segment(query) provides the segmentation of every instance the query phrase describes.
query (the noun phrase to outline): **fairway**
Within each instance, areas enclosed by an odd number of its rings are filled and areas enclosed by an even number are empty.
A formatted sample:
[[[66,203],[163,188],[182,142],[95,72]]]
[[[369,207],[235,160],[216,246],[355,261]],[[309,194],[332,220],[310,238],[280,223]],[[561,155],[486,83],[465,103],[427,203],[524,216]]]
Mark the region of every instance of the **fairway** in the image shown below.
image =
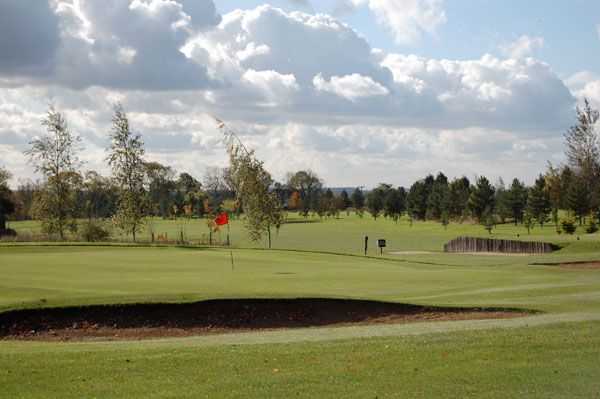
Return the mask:
[[[543,312],[517,319],[426,322],[408,324],[310,328],[138,341],[61,343],[0,341],[0,397],[12,398],[73,397],[273,397],[292,392],[296,397],[394,397],[401,391],[404,397],[594,397],[600,394],[600,340],[600,271],[592,269],[571,269],[531,264],[600,259],[592,237],[572,243],[554,254],[539,256],[482,256],[436,253],[437,242],[424,240],[436,228],[441,240],[446,233],[441,226],[401,226],[381,221],[392,241],[412,235],[423,245],[398,244],[397,248],[415,250],[415,254],[363,257],[336,247],[336,241],[320,240],[317,252],[286,250],[105,246],[44,246],[14,245],[0,247],[0,310],[121,303],[175,303],[224,298],[320,298],[363,299],[434,306],[501,307],[535,310]],[[348,220],[301,224],[305,232],[311,226],[330,226],[343,234],[356,234],[340,227]],[[290,230],[299,242],[318,243],[310,234],[302,234],[295,224]],[[350,220],[359,230],[360,220]]]

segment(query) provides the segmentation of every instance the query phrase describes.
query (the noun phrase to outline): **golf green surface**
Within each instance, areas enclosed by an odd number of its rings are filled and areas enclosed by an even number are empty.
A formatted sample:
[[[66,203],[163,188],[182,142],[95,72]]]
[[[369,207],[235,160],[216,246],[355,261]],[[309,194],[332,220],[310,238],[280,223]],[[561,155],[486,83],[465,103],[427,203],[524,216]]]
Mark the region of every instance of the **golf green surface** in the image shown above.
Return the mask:
[[[46,342],[0,341],[0,398],[188,398],[345,397],[368,398],[475,397],[498,398],[531,397],[600,398],[600,270],[582,270],[532,264],[600,260],[599,236],[560,237],[549,227],[535,229],[529,237],[522,227],[500,226],[493,236],[541,239],[563,245],[562,251],[542,256],[494,256],[452,255],[439,252],[444,242],[459,235],[488,235],[480,226],[452,225],[447,229],[433,223],[398,223],[350,217],[346,219],[285,225],[275,240],[275,251],[250,248],[238,223],[233,226],[234,250],[200,248],[33,245],[11,244],[0,246],[0,311],[27,308],[119,303],[184,302],[220,298],[353,298],[439,306],[509,307],[538,310],[542,313],[515,319],[429,322],[405,324],[307,328],[139,341],[55,343]],[[358,256],[363,235],[387,239],[390,246],[381,258],[372,247],[369,257]],[[167,221],[161,227],[176,230],[178,221]],[[24,224],[17,228],[35,228]]]

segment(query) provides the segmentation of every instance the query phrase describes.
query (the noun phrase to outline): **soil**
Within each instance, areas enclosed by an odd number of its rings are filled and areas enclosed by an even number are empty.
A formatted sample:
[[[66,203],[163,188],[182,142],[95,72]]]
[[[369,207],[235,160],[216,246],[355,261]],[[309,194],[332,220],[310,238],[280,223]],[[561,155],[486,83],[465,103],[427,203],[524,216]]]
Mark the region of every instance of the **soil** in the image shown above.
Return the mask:
[[[595,270],[600,270],[600,261],[585,261],[583,262],[574,262],[562,263],[561,262],[560,267],[570,269],[579,269],[592,270],[597,269]]]
[[[529,265],[536,266],[548,266],[559,267],[564,269],[577,270],[600,270],[600,261],[580,261],[576,262],[572,262],[552,263],[532,263]]]
[[[146,304],[52,308],[18,310],[0,313],[0,340],[80,341],[85,340],[132,340],[167,337],[181,337],[234,332],[322,326],[334,326],[452,320],[510,318],[520,317],[530,313],[513,310],[472,308],[467,309],[426,307],[392,303],[352,300],[316,299],[253,299],[249,300],[214,300],[182,304]]]

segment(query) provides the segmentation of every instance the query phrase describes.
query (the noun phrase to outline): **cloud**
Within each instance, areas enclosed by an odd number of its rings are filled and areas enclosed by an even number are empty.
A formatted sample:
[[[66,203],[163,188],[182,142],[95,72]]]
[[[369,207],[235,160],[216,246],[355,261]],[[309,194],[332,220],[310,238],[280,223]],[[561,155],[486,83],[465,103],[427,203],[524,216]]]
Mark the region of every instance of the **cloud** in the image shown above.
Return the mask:
[[[343,3],[338,5],[335,9],[339,12],[347,11],[358,6],[367,5],[375,15],[379,23],[391,32],[396,42],[400,44],[408,44],[413,43],[419,39],[423,34],[435,34],[438,28],[447,22],[447,19],[444,8],[444,0],[348,0],[345,5]]]
[[[314,78],[313,83],[315,87],[318,91],[329,92],[346,99],[350,101],[356,101],[362,98],[377,96],[384,96],[389,94],[389,90],[369,77],[356,74],[348,75],[340,77],[334,75],[330,81],[326,81],[320,73]]]
[[[134,0],[78,1],[54,0],[52,10],[45,1],[35,1],[35,6],[28,5],[32,0],[21,1],[9,0],[0,6],[7,9],[2,14],[17,22],[0,25],[7,40],[0,39],[0,47],[17,56],[10,62],[18,66],[26,66],[20,69],[20,76],[29,83],[40,84],[52,83],[82,89],[93,85],[126,89],[161,90],[182,90],[214,87],[217,83],[209,78],[206,67],[187,58],[179,49],[196,33],[213,27],[221,21],[212,0],[189,1],[154,0],[150,1]],[[30,67],[44,66],[43,73],[35,73]],[[8,75],[1,66],[5,61],[0,61],[0,75]]]
[[[524,35],[519,37],[516,41],[500,46],[501,51],[506,55],[511,58],[522,58],[530,56],[534,54],[536,50],[540,49],[544,47],[544,39],[541,37],[531,37],[527,35]]]
[[[355,73],[370,76],[380,81],[391,81],[391,74],[379,66],[367,41],[347,25],[329,16],[320,14],[314,15],[298,12],[287,13],[280,9],[265,5],[249,10],[236,10],[226,15],[217,29],[199,35],[187,44],[184,51],[200,63],[207,63],[213,74],[234,79],[249,69],[258,70],[274,70],[284,74],[293,74],[300,84],[311,84],[314,77],[320,73],[327,78],[336,75],[340,76]]]
[[[289,98],[290,94],[299,90],[299,87],[293,74],[284,75],[272,70],[266,71],[257,71],[250,69],[244,73],[242,80],[250,85],[259,89],[265,97],[266,99],[270,101],[269,105],[273,106],[284,102]]]
[[[598,94],[598,77],[586,72],[562,82],[549,65],[534,58],[484,55],[470,60],[435,59],[376,50],[351,27],[330,16],[284,11],[267,5],[218,16],[211,1],[79,1],[53,0],[48,18],[54,21],[60,38],[54,50],[19,69],[23,76],[14,76],[14,69],[0,68],[0,97],[0,152],[1,160],[20,177],[34,176],[22,153],[33,136],[43,131],[39,123],[50,101],[66,114],[72,129],[83,137],[88,149],[83,155],[88,167],[107,173],[103,156],[114,102],[121,101],[129,113],[134,130],[144,135],[149,157],[201,176],[206,166],[227,164],[221,133],[215,128],[211,113],[225,119],[259,155],[278,179],[291,169],[311,168],[321,173],[328,183],[338,185],[368,184],[376,179],[402,185],[438,169],[456,176],[474,170],[494,178],[533,175],[544,167],[546,160],[560,161],[562,134],[572,122],[575,97]]]
[[[5,0],[0,3],[0,56],[0,76],[27,75],[34,75],[47,74],[51,72],[55,55],[60,43],[59,20],[47,2],[36,0]]]

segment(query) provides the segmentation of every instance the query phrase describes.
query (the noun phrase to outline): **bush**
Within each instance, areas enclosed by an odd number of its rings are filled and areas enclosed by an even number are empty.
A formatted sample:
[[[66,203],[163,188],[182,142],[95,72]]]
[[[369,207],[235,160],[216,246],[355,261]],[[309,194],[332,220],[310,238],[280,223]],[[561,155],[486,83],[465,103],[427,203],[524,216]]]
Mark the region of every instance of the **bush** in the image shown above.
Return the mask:
[[[93,242],[104,241],[108,239],[110,235],[108,230],[100,223],[93,221],[88,221],[80,227],[79,234],[81,239],[89,242]]]
[[[576,229],[576,224],[574,219],[570,218],[566,218],[561,221],[561,224],[563,232],[567,234],[572,235],[575,233]]]
[[[597,224],[592,220],[589,224],[586,229],[586,232],[589,234],[593,234],[597,232],[598,232],[599,229]]]
[[[8,228],[4,230],[0,230],[0,237],[15,237],[17,236],[17,232],[15,230]]]

